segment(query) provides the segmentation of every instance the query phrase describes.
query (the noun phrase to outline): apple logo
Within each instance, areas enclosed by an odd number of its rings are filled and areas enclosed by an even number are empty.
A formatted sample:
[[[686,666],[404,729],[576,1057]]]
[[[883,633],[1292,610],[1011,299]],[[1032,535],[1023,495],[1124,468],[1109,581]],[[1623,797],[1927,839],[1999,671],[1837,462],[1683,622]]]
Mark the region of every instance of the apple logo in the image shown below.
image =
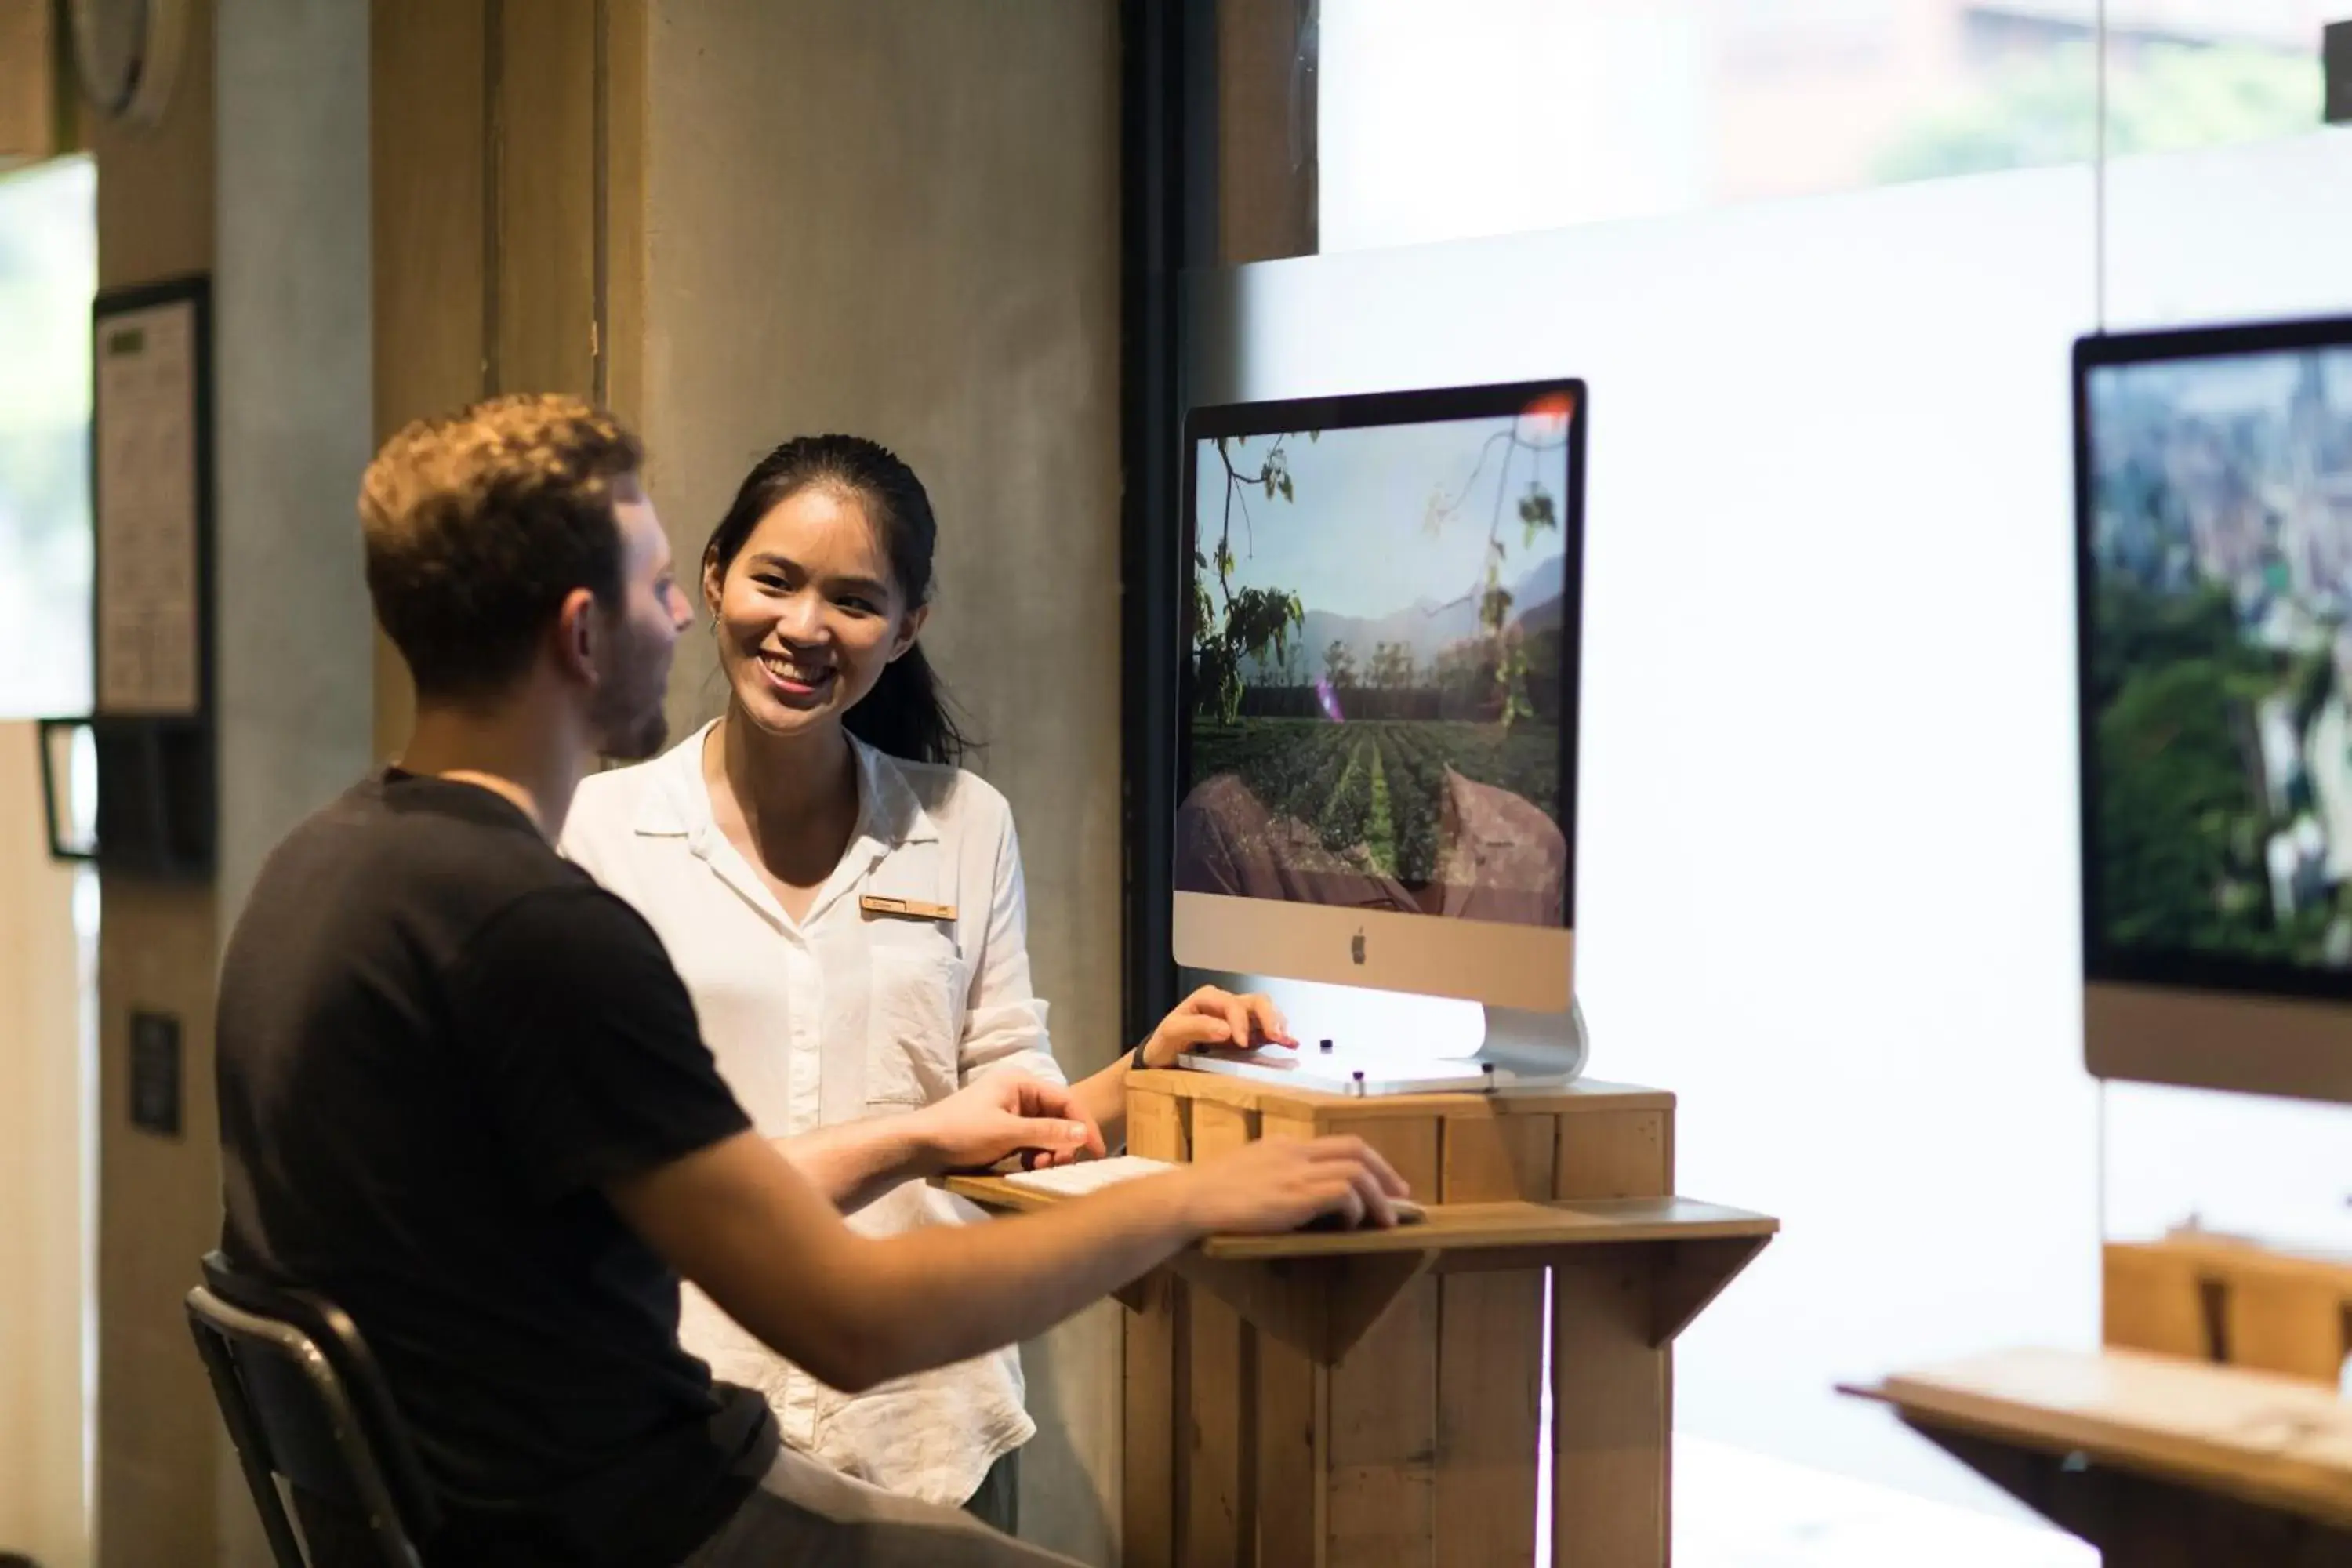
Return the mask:
[[[1360,928],[1353,936],[1350,945],[1351,959],[1356,966],[1362,966],[1366,961],[1366,941],[1364,932]]]

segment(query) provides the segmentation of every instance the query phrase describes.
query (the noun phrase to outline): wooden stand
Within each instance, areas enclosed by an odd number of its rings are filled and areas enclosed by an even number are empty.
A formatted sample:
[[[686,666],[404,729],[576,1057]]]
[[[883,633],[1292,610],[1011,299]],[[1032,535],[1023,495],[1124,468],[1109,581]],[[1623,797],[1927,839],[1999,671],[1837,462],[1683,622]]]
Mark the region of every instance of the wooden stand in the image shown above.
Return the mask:
[[[1548,1334],[1552,1360],[1553,1561],[1561,1568],[1637,1568],[1667,1561],[1672,1340],[1778,1230],[1770,1218],[1672,1197],[1673,1099],[1658,1091],[1593,1083],[1538,1094],[1348,1098],[1190,1072],[1139,1072],[1130,1079],[1129,1147],[1135,1153],[1175,1161],[1208,1156],[1255,1138],[1354,1134],[1381,1151],[1432,1208],[1426,1224],[1387,1231],[1210,1238],[1129,1293],[1124,1560],[1129,1568],[1505,1567],[1535,1560],[1542,1360]],[[1058,1200],[984,1178],[950,1184],[995,1207],[1029,1207]]]
[[[2097,1547],[2109,1568],[2338,1568],[2352,1562],[2352,1408],[2336,1392],[2352,1332],[2352,1265],[2282,1253],[2233,1238],[2189,1229],[2153,1242],[2110,1243],[2104,1248],[2103,1352],[2015,1350],[1899,1375],[1845,1392],[1890,1403],[1910,1426],[2049,1520]]]
[[[2107,1568],[2336,1568],[2352,1561],[2352,1410],[2331,1391],[2300,1379],[2127,1351],[2013,1351],[1889,1377],[1880,1385],[1845,1391],[1890,1403],[1910,1426],[2049,1520],[2097,1547]]]

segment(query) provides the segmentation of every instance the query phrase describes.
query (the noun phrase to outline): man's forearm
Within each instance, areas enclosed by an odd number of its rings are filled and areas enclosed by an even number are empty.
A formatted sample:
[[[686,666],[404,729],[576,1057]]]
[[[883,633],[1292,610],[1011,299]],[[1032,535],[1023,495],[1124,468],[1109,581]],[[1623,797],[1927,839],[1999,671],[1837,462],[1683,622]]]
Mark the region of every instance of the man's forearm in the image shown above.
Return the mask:
[[[852,1233],[805,1175],[768,1142],[749,1131],[604,1187],[618,1215],[650,1247],[755,1336],[825,1382],[846,1392],[1030,1338],[1214,1229],[1277,1229],[1379,1196],[1371,1182],[1401,1194],[1396,1173],[1354,1140],[1260,1141],[1210,1163],[1126,1182],[1038,1214],[975,1226],[934,1226],[879,1239]],[[831,1152],[849,1156],[831,1167],[843,1193],[855,1187],[854,1172],[885,1167],[852,1138]]]
[[[901,1183],[932,1174],[929,1145],[906,1115],[878,1117],[824,1127],[798,1136],[772,1141],[792,1164],[843,1214],[855,1213]]]
[[[1186,1178],[1171,1175],[1122,1183],[1094,1195],[1038,1214],[999,1219],[983,1225],[933,1226],[864,1245],[842,1284],[856,1301],[855,1319],[861,1331],[858,1361],[875,1381],[963,1360],[1034,1336],[1167,1259],[1202,1234],[1170,1184]]]

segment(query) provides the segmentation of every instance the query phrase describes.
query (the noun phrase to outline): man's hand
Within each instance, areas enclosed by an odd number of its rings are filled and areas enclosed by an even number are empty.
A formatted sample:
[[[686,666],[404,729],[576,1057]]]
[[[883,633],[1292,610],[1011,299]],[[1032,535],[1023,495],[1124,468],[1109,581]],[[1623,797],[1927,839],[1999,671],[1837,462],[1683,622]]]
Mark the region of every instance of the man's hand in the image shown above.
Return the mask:
[[[1006,1068],[987,1074],[958,1092],[910,1113],[905,1121],[921,1140],[931,1173],[984,1168],[1018,1152],[1033,1166],[1066,1164],[1085,1156],[1099,1157],[1106,1152],[1100,1131],[1068,1089]]]
[[[1154,1068],[1171,1068],[1184,1051],[1202,1048],[1254,1049],[1269,1044],[1296,1046],[1279,1010],[1263,994],[1238,995],[1210,985],[1196,991],[1164,1019],[1144,1047],[1144,1064]]]
[[[1230,1153],[1191,1164],[1167,1180],[1187,1183],[1187,1217],[1202,1233],[1276,1233],[1295,1229],[1322,1215],[1333,1215],[1345,1226],[1394,1225],[1395,1213],[1388,1199],[1409,1195],[1405,1182],[1378,1152],[1354,1137],[1328,1137],[1315,1140],[1260,1139]]]

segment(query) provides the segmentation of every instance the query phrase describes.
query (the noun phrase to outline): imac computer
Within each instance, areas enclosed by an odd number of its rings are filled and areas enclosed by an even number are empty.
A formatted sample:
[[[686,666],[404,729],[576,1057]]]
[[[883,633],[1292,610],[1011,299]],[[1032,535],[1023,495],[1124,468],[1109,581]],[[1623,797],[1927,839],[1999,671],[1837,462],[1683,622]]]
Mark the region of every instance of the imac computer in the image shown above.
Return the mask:
[[[1191,969],[1351,988],[1399,1029],[1446,1031],[1420,1001],[1450,999],[1451,1016],[1550,1019],[1560,1032],[1573,1030],[1572,960],[1585,390],[1580,382],[1558,382],[1201,408],[1188,417],[1172,938],[1176,962]],[[1389,1052],[1371,1079],[1396,1088],[1473,1088],[1499,1081],[1475,1030],[1467,1050],[1437,1050],[1416,1068]],[[1336,1076],[1350,1057],[1308,1041],[1297,1057],[1200,1058],[1195,1065],[1246,1073]]]
[[[2334,1100],[2352,1100],[2352,319],[2086,338],[2074,353],[2085,1064],[2097,1076]]]

